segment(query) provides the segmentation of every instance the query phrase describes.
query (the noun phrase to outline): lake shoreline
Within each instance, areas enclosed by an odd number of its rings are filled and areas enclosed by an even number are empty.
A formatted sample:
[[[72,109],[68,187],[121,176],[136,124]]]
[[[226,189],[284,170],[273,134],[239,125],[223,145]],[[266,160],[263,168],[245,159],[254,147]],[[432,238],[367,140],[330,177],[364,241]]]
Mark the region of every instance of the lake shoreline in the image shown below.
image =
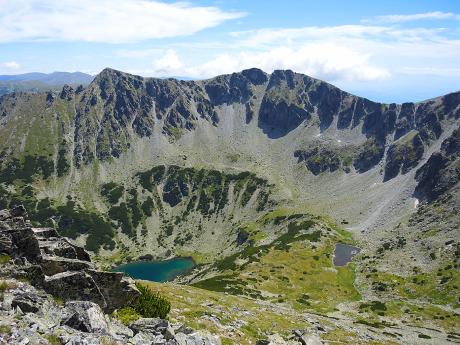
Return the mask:
[[[151,281],[156,282],[167,282],[171,281],[194,270],[197,266],[192,257],[173,257],[173,258],[162,260],[138,260],[129,262],[124,264],[118,265],[110,270],[116,272],[122,272],[134,279]]]

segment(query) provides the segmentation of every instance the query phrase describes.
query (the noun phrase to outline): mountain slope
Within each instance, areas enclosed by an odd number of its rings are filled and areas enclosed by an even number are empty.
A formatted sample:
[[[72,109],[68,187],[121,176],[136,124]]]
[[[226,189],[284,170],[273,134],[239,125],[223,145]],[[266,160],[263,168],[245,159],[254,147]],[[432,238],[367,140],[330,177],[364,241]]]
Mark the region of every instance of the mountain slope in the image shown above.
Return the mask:
[[[456,93],[416,104],[380,104],[348,94],[326,83],[289,71],[275,71],[271,76],[255,69],[202,81],[187,81],[148,79],[106,69],[85,89],[64,88],[59,94],[15,95],[2,97],[0,108],[2,116],[0,131],[4,139],[0,144],[4,157],[24,159],[28,155],[39,154],[57,170],[57,160],[70,172],[66,185],[71,181],[78,183],[87,172],[91,180],[105,180],[105,174],[111,174],[122,180],[139,171],[160,164],[197,165],[225,169],[229,166],[237,169],[253,171],[276,183],[285,198],[293,198],[321,213],[327,213],[339,219],[345,218],[357,230],[387,226],[387,214],[396,212],[403,216],[414,206],[411,197],[415,183],[413,174],[458,124],[460,94]],[[90,163],[98,161],[99,172],[89,172]],[[366,200],[369,210],[363,209],[356,199]],[[392,205],[402,204],[396,210],[384,204],[390,199]],[[394,184],[401,189],[400,195],[394,195]],[[327,190],[317,187],[325,183]]]
[[[9,94],[0,99],[0,209],[20,203],[25,204],[33,221],[51,226],[90,250],[99,264],[107,267],[148,255],[157,258],[191,255],[200,266],[183,280],[196,286],[282,306],[298,317],[307,311],[341,317],[381,330],[380,337],[389,337],[387,328],[394,322],[408,332],[403,323],[423,321],[445,330],[439,337],[446,337],[458,321],[459,251],[460,219],[457,206],[460,198],[459,144],[460,92],[417,103],[382,104],[349,94],[327,83],[290,71],[276,71],[269,75],[255,68],[202,81],[144,78],[105,68],[87,87],[64,86],[59,92]],[[353,264],[337,268],[332,261],[335,245],[341,241],[360,246],[361,252]]]

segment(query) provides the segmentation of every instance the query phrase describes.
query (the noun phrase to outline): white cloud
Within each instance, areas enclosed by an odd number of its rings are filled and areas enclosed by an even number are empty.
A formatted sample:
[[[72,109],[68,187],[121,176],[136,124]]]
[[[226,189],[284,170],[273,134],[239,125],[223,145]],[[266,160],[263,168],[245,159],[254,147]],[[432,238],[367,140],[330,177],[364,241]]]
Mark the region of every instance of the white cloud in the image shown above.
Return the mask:
[[[172,3],[165,3],[157,1],[143,0],[19,0],[12,1],[5,0],[0,0],[0,42],[31,41],[39,40],[62,41],[77,41],[118,43],[135,42],[150,39],[191,35],[204,29],[216,26],[225,21],[241,17],[246,14],[239,12],[226,12],[216,7],[201,7],[182,2]]]
[[[13,61],[8,61],[10,62],[6,62],[0,63],[0,68],[4,70],[11,71],[19,70],[20,66],[17,62]]]
[[[438,20],[455,19],[460,20],[460,15],[454,13],[448,12],[433,11],[433,12],[420,13],[412,14],[399,14],[376,16],[377,17],[363,19],[362,22],[367,23],[400,23],[421,20]]]
[[[376,80],[388,78],[390,74],[386,69],[374,66],[369,61],[369,56],[362,54],[347,47],[326,43],[305,44],[298,48],[293,48],[284,46],[271,49],[262,52],[244,51],[232,54],[231,53],[221,54],[203,63],[196,65],[186,65],[179,58],[176,53],[171,51],[155,63],[153,75],[160,76],[183,75],[204,78],[233,72],[253,67],[257,67],[267,72],[271,72],[276,69],[289,69],[321,79],[330,81],[339,80]]]
[[[231,33],[230,35],[242,41],[240,43],[250,47],[277,44],[292,44],[299,41],[315,41],[322,42],[326,40],[339,42],[345,40],[353,40],[385,41],[396,40],[413,41],[439,38],[439,35],[446,30],[438,27],[430,29],[424,28],[414,28],[408,29],[389,26],[363,25],[341,25],[339,26],[330,26],[320,27],[314,26],[310,27],[274,29],[270,28],[255,30],[236,32]]]
[[[337,26],[288,28],[276,29],[269,28],[231,33],[226,47],[206,47],[205,42],[198,42],[195,48],[192,41],[187,47],[169,45],[174,51],[161,54],[161,67],[158,60],[147,74],[157,76],[167,76],[176,75],[203,78],[238,71],[246,68],[257,67],[269,72],[275,69],[289,69],[332,82],[344,81],[348,82],[375,81],[403,75],[410,75],[416,72],[422,75],[447,75],[451,72],[456,73],[460,59],[460,39],[456,39],[448,29],[436,28],[363,25],[343,25]],[[189,51],[194,50],[199,53],[191,56]]]
[[[181,75],[184,69],[184,65],[177,55],[173,50],[168,50],[164,56],[157,60],[154,64],[154,69],[156,74],[162,76],[176,76]]]

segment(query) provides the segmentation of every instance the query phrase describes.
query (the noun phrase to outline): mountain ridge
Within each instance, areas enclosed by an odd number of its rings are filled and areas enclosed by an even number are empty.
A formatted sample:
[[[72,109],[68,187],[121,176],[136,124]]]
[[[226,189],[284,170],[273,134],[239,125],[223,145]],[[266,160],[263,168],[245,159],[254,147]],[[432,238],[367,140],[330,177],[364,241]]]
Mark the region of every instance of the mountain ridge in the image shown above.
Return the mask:
[[[0,81],[40,81],[44,83],[49,85],[64,84],[87,84],[91,82],[94,76],[81,72],[61,72],[58,71],[50,73],[33,72],[21,74],[0,75]]]
[[[447,133],[443,128],[454,128],[459,116],[460,93],[453,93],[418,103],[380,104],[344,92],[330,84],[290,71],[277,71],[270,75],[256,68],[200,81],[180,81],[171,79],[143,78],[107,68],[95,77],[91,84],[84,88],[65,87],[59,94],[50,93],[28,96],[46,115],[60,139],[50,133],[49,153],[56,157],[53,166],[60,158],[63,165],[70,165],[70,170],[98,161],[114,162],[138,145],[145,153],[158,155],[150,144],[152,140],[161,147],[172,152],[186,145],[197,145],[198,152],[190,152],[200,160],[207,160],[204,152],[208,151],[208,156],[215,156],[217,152],[210,152],[209,147],[222,144],[214,141],[213,136],[221,136],[227,141],[222,150],[232,156],[242,149],[246,160],[260,160],[249,147],[261,145],[273,145],[280,140],[292,147],[287,155],[277,151],[291,168],[303,166],[315,176],[338,171],[364,173],[383,163],[385,172],[380,181],[388,181],[408,173],[420,164],[429,147]],[[20,137],[10,138],[2,149],[4,155],[22,156],[21,146],[15,143]],[[0,105],[4,127],[8,122],[8,107],[16,102],[14,96],[4,96]],[[57,107],[63,109],[61,119],[55,119],[51,113]],[[148,168],[145,163],[153,159],[146,157],[140,164]],[[264,164],[270,164],[271,158],[268,152]],[[214,161],[223,163],[226,159],[219,156]],[[172,157],[170,164],[182,162]],[[248,132],[261,134],[251,138]],[[36,128],[40,133],[44,128]]]
[[[418,103],[382,104],[352,95],[320,80],[289,71],[277,71],[269,75],[257,68],[200,81],[145,78],[106,68],[86,87],[65,86],[57,92],[11,94],[0,96],[0,209],[25,204],[32,222],[57,229],[59,233],[90,251],[94,261],[104,268],[148,257],[158,259],[189,255],[200,265],[180,281],[194,285],[185,287],[162,287],[177,301],[183,298],[175,293],[200,295],[215,300],[229,298],[225,293],[253,301],[259,307],[263,304],[277,321],[279,309],[289,310],[290,320],[303,319],[303,312],[327,313],[327,320],[354,333],[358,322],[367,336],[379,332],[378,339],[388,339],[389,325],[397,324],[401,333],[390,336],[404,343],[421,333],[407,325],[422,321],[444,330],[435,337],[448,339],[458,322],[459,256],[460,157],[459,153],[460,91]],[[362,249],[352,263],[338,268],[332,261],[337,243],[347,243]],[[257,316],[256,326],[240,334],[242,342],[266,334],[272,326]],[[187,316],[200,323],[199,313]],[[194,300],[186,308],[199,309]]]

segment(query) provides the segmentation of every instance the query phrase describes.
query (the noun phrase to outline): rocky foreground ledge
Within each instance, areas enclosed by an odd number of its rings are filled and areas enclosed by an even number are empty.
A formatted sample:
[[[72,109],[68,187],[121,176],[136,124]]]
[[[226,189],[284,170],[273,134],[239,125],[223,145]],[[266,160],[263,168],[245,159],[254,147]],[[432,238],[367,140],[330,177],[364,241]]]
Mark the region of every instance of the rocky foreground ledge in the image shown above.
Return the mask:
[[[98,270],[91,260],[89,255],[83,248],[76,246],[60,235],[52,228],[35,228],[27,220],[27,213],[24,207],[20,206],[10,210],[0,210],[0,344],[23,345],[31,344],[73,345],[221,345],[220,339],[205,331],[196,331],[182,324],[172,324],[167,320],[156,318],[141,318],[126,325],[108,314],[134,303],[140,294],[133,280],[118,272],[107,272]],[[316,336],[300,331],[294,331],[290,339],[286,340],[275,334],[269,336],[267,340],[259,340],[255,345],[322,345],[321,340]]]
[[[210,345],[217,345],[221,342],[207,332],[197,332],[183,325],[172,325],[169,321],[157,318],[141,318],[126,326],[116,319],[106,314],[131,303],[140,295],[133,280],[120,273],[99,271],[91,261],[89,254],[83,249],[74,245],[51,228],[34,228],[27,220],[27,211],[21,206],[13,209],[0,211],[0,344],[63,344],[74,345],[125,344]]]

